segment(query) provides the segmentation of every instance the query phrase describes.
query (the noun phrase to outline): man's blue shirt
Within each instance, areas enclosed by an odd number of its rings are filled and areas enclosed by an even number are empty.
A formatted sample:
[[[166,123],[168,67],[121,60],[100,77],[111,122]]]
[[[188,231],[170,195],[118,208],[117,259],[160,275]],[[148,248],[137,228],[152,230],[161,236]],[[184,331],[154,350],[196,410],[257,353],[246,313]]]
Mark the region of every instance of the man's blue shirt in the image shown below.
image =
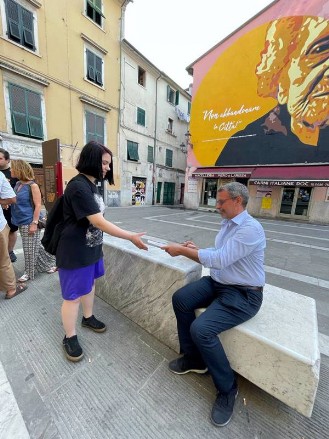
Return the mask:
[[[210,269],[210,275],[214,280],[223,284],[245,285],[252,286],[263,286],[265,283],[264,260],[264,252],[266,245],[266,240],[264,230],[260,223],[256,220],[245,210],[231,220],[224,219],[221,224],[221,229],[217,235],[215,241],[215,248],[201,249],[197,252],[200,261],[203,266]]]

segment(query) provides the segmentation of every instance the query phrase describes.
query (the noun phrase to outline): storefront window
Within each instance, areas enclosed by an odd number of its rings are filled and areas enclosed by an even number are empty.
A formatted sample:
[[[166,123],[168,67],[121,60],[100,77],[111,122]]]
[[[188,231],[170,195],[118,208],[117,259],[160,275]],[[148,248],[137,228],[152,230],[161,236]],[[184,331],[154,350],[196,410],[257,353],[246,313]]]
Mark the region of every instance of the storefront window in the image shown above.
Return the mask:
[[[280,214],[294,215],[303,216],[307,216],[308,214],[309,203],[311,196],[312,188],[308,187],[304,188],[284,187],[283,190],[280,209]]]
[[[204,182],[203,200],[202,201],[203,205],[211,207],[215,207],[216,206],[216,202],[217,188],[218,180],[216,179],[205,179]]]

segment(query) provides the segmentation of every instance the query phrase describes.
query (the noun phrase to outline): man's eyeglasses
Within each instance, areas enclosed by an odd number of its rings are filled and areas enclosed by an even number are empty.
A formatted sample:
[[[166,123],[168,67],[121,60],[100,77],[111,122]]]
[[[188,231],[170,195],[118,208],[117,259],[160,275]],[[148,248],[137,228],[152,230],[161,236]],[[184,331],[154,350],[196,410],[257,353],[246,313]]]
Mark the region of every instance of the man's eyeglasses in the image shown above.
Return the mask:
[[[234,199],[235,198],[226,198],[228,199],[221,200],[217,199],[219,200],[216,200],[216,204],[219,206],[225,205],[224,204],[226,201]]]

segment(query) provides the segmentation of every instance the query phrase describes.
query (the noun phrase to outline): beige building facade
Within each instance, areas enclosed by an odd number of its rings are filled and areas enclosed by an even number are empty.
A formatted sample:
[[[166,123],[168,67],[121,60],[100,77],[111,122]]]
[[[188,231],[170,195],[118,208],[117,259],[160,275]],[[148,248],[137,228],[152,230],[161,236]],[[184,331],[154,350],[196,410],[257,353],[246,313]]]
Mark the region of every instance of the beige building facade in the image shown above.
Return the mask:
[[[76,161],[82,146],[90,140],[96,140],[109,146],[114,156],[114,175],[117,185],[110,188],[118,191],[120,183],[117,136],[119,123],[120,77],[120,49],[125,9],[130,0],[0,0],[0,146],[10,152],[11,158],[21,158],[28,161],[36,168],[42,168],[42,141],[57,138],[60,142],[61,160],[63,168],[63,185],[75,174]]]

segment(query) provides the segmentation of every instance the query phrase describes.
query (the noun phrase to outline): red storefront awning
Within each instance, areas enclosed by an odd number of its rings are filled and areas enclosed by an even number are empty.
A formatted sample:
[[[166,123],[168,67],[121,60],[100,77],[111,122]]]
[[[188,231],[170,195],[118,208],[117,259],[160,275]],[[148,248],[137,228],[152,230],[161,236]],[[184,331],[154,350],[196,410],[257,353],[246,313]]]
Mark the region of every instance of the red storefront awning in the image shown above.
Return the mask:
[[[195,177],[221,178],[249,178],[251,175],[254,169],[253,167],[249,168],[248,167],[238,168],[230,167],[232,168],[210,167],[206,168],[198,168],[191,174]]]
[[[256,185],[279,186],[329,186],[329,165],[312,166],[306,165],[304,166],[292,166],[270,167],[262,167],[254,168],[249,183]]]

